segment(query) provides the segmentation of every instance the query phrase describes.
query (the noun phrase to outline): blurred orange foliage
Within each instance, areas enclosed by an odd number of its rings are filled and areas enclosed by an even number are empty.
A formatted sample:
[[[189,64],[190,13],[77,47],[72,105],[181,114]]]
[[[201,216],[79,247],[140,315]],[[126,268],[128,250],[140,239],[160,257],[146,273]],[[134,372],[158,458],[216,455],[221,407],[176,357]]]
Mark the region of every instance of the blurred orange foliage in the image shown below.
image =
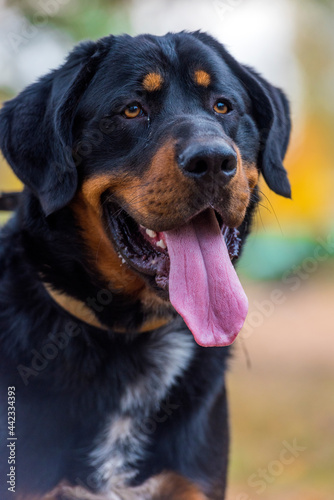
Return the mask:
[[[283,231],[293,231],[296,236],[300,234],[317,234],[328,231],[333,228],[334,211],[333,196],[332,192],[334,184],[334,169],[332,163],[333,151],[332,128],[317,117],[308,117],[303,124],[302,130],[298,133],[293,132],[288,153],[286,158],[285,165],[288,171],[292,187],[292,201],[280,197],[270,192],[263,182],[261,188],[264,194],[268,198],[269,203],[264,196],[263,203],[268,210],[261,210],[261,221],[267,230],[269,225],[277,229],[279,224]]]

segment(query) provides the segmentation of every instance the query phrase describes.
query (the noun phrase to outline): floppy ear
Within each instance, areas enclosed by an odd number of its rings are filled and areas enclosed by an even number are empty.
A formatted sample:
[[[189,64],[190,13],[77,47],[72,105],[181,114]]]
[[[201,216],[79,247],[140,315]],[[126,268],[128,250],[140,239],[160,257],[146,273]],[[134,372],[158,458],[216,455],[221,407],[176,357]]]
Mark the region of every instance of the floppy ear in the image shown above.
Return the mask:
[[[286,171],[282,163],[286,153],[289,141],[291,127],[289,105],[287,98],[281,90],[273,86],[266,81],[252,69],[244,66],[244,83],[249,92],[253,102],[253,111],[257,121],[261,136],[261,147],[258,164],[262,172],[264,178],[267,184],[274,192],[287,198],[291,198],[291,188]]]
[[[230,55],[222,45],[210,36],[203,33],[198,32],[193,34],[207,45],[216,50],[243,84],[248,92],[253,104],[253,115],[257,123],[261,136],[261,147],[258,159],[258,165],[268,186],[276,193],[290,199],[291,195],[291,189],[286,170],[282,163],[288,146],[291,127],[288,101],[283,92],[270,84],[252,69],[246,66],[241,65]]]
[[[75,194],[77,186],[77,172],[72,156],[72,125],[77,105],[84,92],[95,73],[99,63],[111,46],[104,38],[97,42],[85,42],[76,47],[70,54],[65,63],[59,69],[55,70],[27,88],[15,98],[5,103],[0,112],[0,146],[6,159],[16,174],[21,180],[39,199],[45,215],[49,215],[67,204]]]

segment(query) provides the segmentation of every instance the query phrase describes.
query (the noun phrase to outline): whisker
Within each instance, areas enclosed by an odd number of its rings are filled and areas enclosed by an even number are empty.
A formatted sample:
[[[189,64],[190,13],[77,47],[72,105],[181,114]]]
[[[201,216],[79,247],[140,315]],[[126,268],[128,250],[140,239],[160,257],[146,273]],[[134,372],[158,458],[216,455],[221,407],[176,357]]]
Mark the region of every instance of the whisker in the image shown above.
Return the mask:
[[[271,208],[273,215],[274,215],[280,230],[281,234],[284,235],[284,233],[279,220],[277,216],[276,212],[269,198],[260,190],[260,194],[265,197]]]

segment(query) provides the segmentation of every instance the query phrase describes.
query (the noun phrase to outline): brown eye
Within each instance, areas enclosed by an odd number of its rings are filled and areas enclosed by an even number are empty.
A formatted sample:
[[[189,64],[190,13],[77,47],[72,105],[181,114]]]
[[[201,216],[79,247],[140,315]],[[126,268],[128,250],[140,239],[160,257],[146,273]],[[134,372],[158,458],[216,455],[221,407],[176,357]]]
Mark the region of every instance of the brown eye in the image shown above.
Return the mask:
[[[230,107],[226,104],[227,103],[223,101],[219,101],[214,105],[214,109],[217,113],[222,114],[226,114],[230,111]]]
[[[127,106],[124,111],[124,115],[128,118],[135,118],[143,114],[143,111],[140,105],[138,104],[131,104]]]

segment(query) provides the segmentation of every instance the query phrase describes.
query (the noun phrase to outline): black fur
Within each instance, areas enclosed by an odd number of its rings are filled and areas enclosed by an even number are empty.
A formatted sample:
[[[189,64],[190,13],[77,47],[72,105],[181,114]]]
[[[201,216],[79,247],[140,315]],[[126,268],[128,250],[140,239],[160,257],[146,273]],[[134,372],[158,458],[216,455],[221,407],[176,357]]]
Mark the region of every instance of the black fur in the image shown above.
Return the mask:
[[[4,481],[8,472],[6,442],[7,436],[7,387],[16,386],[16,489],[24,494],[49,491],[63,480],[97,490],[94,471],[87,457],[111,415],[119,411],[120,396],[124,388],[133,384],[142,373],[149,373],[151,362],[146,352],[158,333],[136,334],[146,315],[139,299],[115,291],[110,305],[97,313],[101,322],[110,326],[108,333],[71,317],[52,300],[42,284],[42,279],[85,303],[88,297],[95,297],[106,285],[102,277],[95,273],[87,256],[79,228],[68,205],[86,178],[95,174],[127,168],[129,173],[141,171],[155,152],[171,123],[177,136],[186,139],[190,129],[183,126],[183,116],[191,116],[195,128],[206,115],[202,103],[202,90],[191,96],[184,67],[191,61],[198,61],[228,93],[232,92],[241,111],[239,118],[232,119],[224,131],[239,147],[246,161],[256,162],[269,187],[278,194],[290,197],[290,185],[282,163],[287,146],[290,128],[288,104],[282,92],[269,84],[252,70],[237,63],[217,41],[204,33],[169,34],[162,38],[144,35],[135,38],[110,36],[97,42],[86,42],[76,47],[62,66],[26,89],[17,97],[5,104],[0,113],[0,146],[11,167],[26,186],[16,213],[0,234],[0,309],[1,437],[0,468],[1,498],[13,498]],[[165,470],[173,470],[205,486],[212,499],[223,498],[227,463],[228,443],[227,411],[224,378],[228,348],[204,348],[194,345],[194,355],[182,378],[173,385],[168,397],[177,408],[162,425],[157,425],[143,459],[138,466],[133,484],[140,484],[148,478]],[[123,126],[117,113],[130,94],[139,93],[139,76],[158,66],[181,75],[177,83],[161,93],[159,106],[155,93],[147,97],[154,118],[139,129],[135,122]],[[243,243],[249,231],[258,196],[255,190],[244,221],[239,229]],[[181,335],[191,336],[184,323],[177,317],[172,325]],[[101,122],[106,125],[98,144],[94,139],[94,130],[101,130]],[[124,335],[112,332],[115,325],[122,325],[129,333]],[[145,417],[151,417],[161,410],[161,400]],[[89,153],[83,153],[79,148],[83,141],[89,145]],[[51,342],[55,356],[46,348]]]
[[[291,127],[288,101],[283,92],[269,83],[251,68],[240,64],[228,53],[224,47],[211,37],[204,33],[200,33],[196,35],[203,41],[215,49],[228,64],[234,73],[244,85],[252,99],[252,113],[256,120],[259,131],[261,135],[261,147],[259,153],[258,164],[265,179],[269,187],[276,193],[287,198],[291,198],[291,189],[287,174],[282,164],[288,145]]]

